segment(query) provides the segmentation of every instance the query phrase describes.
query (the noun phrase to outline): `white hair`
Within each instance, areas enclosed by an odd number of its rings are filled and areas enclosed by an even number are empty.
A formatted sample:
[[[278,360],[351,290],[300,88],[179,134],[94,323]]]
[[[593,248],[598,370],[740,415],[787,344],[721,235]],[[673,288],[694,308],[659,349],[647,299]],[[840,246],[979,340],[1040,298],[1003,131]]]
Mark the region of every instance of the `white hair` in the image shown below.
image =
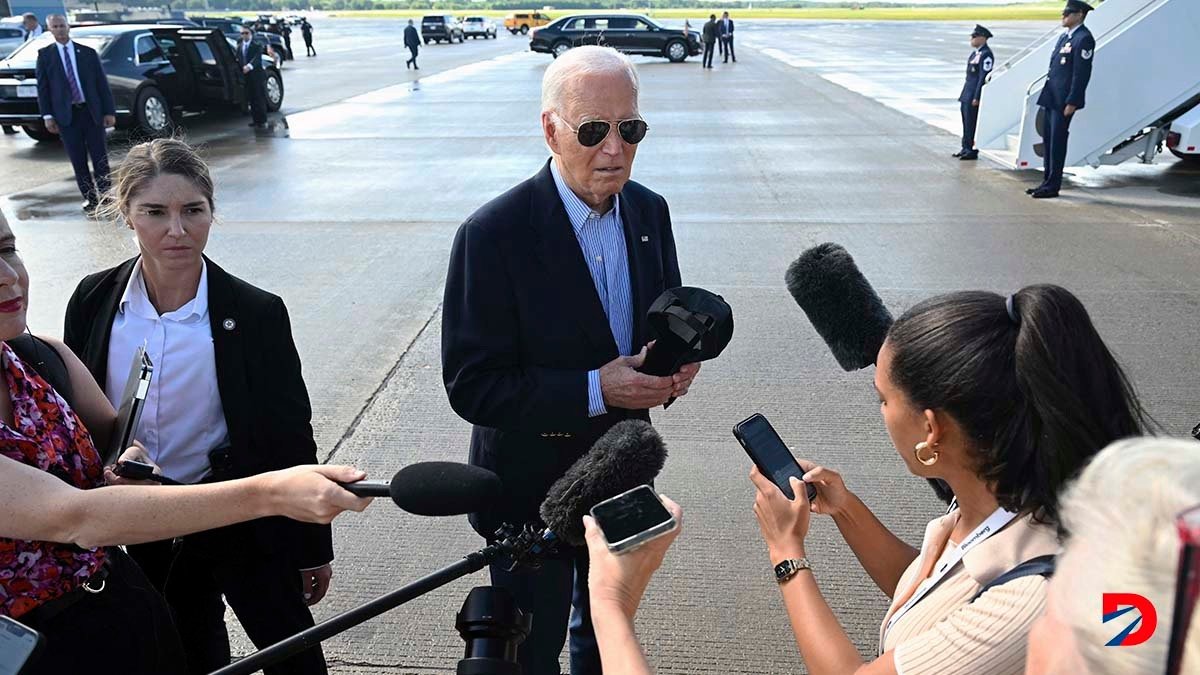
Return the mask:
[[[581,46],[570,50],[556,59],[545,71],[542,83],[542,111],[562,113],[567,105],[572,82],[583,76],[597,74],[623,74],[627,76],[633,89],[634,105],[636,110],[640,81],[634,65],[629,57],[610,47],[592,46]]]
[[[1163,672],[1169,645],[1180,542],[1175,523],[1177,514],[1200,503],[1200,443],[1186,439],[1144,438],[1115,442],[1094,457],[1075,483],[1066,489],[1062,502],[1062,522],[1069,534],[1049,590],[1057,614],[1072,630],[1077,650],[1089,673],[1119,675]],[[1152,601],[1158,616],[1158,628],[1149,641],[1137,646],[1117,649],[1105,647],[1121,627],[1101,622],[1102,593],[1137,593]],[[1194,619],[1185,641],[1184,664],[1200,665],[1200,621]]]

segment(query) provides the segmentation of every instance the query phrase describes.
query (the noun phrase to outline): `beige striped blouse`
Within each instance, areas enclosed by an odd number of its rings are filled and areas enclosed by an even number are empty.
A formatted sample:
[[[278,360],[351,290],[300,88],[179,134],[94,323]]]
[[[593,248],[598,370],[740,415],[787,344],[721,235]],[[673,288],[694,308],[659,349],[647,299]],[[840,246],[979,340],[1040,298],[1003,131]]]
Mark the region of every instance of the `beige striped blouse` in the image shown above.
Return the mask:
[[[884,634],[889,618],[929,575],[935,564],[954,544],[948,541],[959,514],[955,511],[928,524],[920,554],[902,575],[892,604],[880,627],[881,651],[894,650],[895,667],[900,675],[938,674],[1003,675],[1023,673],[1027,637],[1032,624],[1044,609],[1047,580],[1039,576],[1020,578],[990,590],[973,603],[969,602],[983,585],[1024,561],[1042,555],[1056,553],[1059,547],[1053,527],[1033,524],[1029,515],[1019,518],[970,550],[955,569]]]

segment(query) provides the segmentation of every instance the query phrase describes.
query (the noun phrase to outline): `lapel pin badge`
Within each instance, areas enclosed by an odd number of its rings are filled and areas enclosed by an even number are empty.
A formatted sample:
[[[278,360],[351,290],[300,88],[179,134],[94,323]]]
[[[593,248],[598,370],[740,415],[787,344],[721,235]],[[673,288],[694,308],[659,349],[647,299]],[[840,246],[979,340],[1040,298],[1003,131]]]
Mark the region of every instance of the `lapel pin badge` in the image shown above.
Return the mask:
[[[641,243],[645,243],[649,242],[649,237],[645,235],[644,235],[642,236],[641,237]]]
[[[231,318],[225,318],[222,323],[223,328],[227,331],[233,331],[236,327],[236,321]]]

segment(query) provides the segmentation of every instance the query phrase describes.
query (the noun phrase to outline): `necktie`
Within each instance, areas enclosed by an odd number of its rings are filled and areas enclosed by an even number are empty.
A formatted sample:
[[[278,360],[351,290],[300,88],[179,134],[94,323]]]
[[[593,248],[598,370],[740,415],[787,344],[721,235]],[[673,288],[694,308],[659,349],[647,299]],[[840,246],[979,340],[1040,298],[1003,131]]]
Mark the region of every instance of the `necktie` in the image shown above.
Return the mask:
[[[72,59],[70,55],[70,42],[62,48],[62,50],[68,82],[71,90],[72,104],[78,104],[83,103],[84,99],[80,86],[75,74],[75,70],[72,64]]]

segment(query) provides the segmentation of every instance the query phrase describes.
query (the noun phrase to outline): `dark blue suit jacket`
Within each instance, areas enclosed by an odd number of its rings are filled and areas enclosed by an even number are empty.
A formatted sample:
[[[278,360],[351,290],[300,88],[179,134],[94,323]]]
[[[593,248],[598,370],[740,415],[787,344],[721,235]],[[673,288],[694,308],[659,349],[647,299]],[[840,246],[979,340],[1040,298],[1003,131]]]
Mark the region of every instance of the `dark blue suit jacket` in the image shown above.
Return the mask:
[[[985,83],[987,75],[992,71],[994,64],[994,57],[990,48],[985,43],[978,51],[978,59],[976,52],[972,52],[968,60],[965,82],[958,100],[962,103],[970,103],[975,100],[980,100],[982,89]]]
[[[51,115],[59,126],[71,126],[74,122],[71,91],[57,42],[39,49],[36,68],[39,112],[43,115]],[[87,103],[87,109],[96,124],[101,124],[104,115],[116,115],[113,97],[97,53],[92,48],[73,42],[68,43],[72,47],[81,90]]]
[[[1083,109],[1085,105],[1085,93],[1091,76],[1096,46],[1094,38],[1086,26],[1080,25],[1069,38],[1064,33],[1057,43],[1052,53],[1047,80],[1039,97],[1038,104],[1043,107],[1061,111],[1068,104],[1073,105],[1078,109]]]
[[[458,229],[451,253],[444,297],[442,325],[443,380],[453,409],[473,426],[469,461],[499,474],[507,494],[491,511],[472,515],[472,524],[486,537],[502,522],[521,524],[534,518],[549,486],[613,424],[627,418],[649,419],[648,411],[613,409],[601,417],[588,418],[587,373],[618,357],[618,349],[586,263],[547,163],[539,173],[481,207]],[[663,198],[631,180],[620,193],[620,213],[624,224],[634,313],[632,345],[638,349],[650,339],[644,319],[651,304],[664,290],[681,284],[668,207]]]

